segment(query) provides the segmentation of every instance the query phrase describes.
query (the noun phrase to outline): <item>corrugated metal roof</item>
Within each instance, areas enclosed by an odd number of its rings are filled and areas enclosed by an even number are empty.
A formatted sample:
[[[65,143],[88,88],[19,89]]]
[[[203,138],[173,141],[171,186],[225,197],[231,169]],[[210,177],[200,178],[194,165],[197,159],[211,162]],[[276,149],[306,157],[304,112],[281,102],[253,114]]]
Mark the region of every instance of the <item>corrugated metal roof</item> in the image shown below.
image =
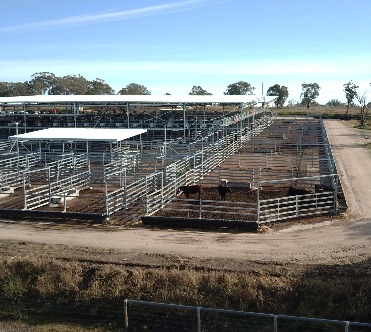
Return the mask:
[[[173,104],[178,103],[195,104],[199,103],[204,104],[220,103],[221,104],[257,102],[263,102],[265,98],[268,102],[271,97],[258,96],[252,95],[209,95],[205,96],[199,95],[185,95],[181,96],[171,95],[158,96],[152,95],[37,95],[34,96],[0,97],[0,104],[14,104],[51,103],[132,103],[144,103]]]
[[[12,140],[27,141],[31,140],[42,141],[97,141],[114,142],[116,143],[147,132],[147,129],[121,129],[99,128],[47,128],[49,129],[40,130],[22,134],[11,136],[8,138]]]

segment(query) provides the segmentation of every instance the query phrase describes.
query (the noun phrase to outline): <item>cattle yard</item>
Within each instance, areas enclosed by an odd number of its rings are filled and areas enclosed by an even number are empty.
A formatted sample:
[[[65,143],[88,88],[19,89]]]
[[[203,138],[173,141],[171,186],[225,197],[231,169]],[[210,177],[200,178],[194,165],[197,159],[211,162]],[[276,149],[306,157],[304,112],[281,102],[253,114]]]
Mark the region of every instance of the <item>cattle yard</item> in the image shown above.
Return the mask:
[[[160,207],[153,217],[144,218],[149,223],[159,223],[180,224],[184,226],[188,224],[200,224],[200,219],[204,220],[206,225],[211,224],[223,226],[230,225],[240,228],[253,228],[258,224],[326,214],[334,214],[346,209],[346,205],[338,178],[334,161],[322,121],[317,119],[277,119],[252,138],[248,138],[226,159],[211,170],[199,177],[198,184],[202,185],[203,192],[200,200],[197,193],[188,199],[183,192],[165,206]],[[226,200],[221,201],[218,195],[218,185],[224,181],[232,191],[226,194]]]
[[[77,222],[108,222],[118,224],[131,224],[141,222],[147,225],[166,225],[207,227],[216,226],[256,229],[259,224],[326,214],[334,214],[346,208],[326,132],[321,119],[306,118],[294,119],[277,119],[274,113],[263,108],[244,110],[240,106],[222,115],[212,116],[203,110],[203,123],[192,129],[178,128],[178,137],[168,136],[166,126],[154,136],[145,132],[117,142],[107,141],[68,141],[38,141],[22,140],[19,134],[1,142],[0,212],[3,217],[62,219]],[[178,188],[197,185],[202,191],[187,196]],[[221,201],[217,188],[221,183],[228,188],[225,199]],[[169,123],[170,118],[163,114],[161,120]],[[188,112],[188,120],[197,117]]]

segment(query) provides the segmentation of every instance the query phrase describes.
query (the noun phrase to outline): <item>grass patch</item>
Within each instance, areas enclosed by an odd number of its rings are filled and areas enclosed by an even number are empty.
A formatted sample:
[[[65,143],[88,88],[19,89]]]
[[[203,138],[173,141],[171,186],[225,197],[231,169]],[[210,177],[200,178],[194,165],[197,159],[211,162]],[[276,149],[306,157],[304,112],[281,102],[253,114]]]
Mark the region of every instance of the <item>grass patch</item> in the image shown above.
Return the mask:
[[[371,279],[366,277],[371,265],[370,261],[348,266],[311,267],[308,271],[293,273],[272,271],[272,273],[255,271],[249,272],[231,272],[219,270],[215,271],[193,269],[183,266],[167,268],[147,268],[105,264],[90,264],[78,262],[63,262],[53,259],[26,258],[2,259],[0,270],[0,318],[5,319],[20,319],[32,325],[45,326],[72,321],[80,324],[81,329],[76,331],[84,331],[84,327],[88,323],[99,331],[105,331],[106,325],[100,323],[109,321],[114,324],[122,322],[124,299],[130,299],[247,311],[268,312],[300,316],[318,317],[356,321],[371,321]],[[45,331],[53,331],[49,327],[45,327]],[[65,331],[69,331],[69,327],[65,326]]]
[[[365,123],[361,127],[360,122],[360,113],[359,108],[355,107],[350,108],[349,112],[347,113],[345,107],[319,106],[312,106],[308,109],[300,106],[294,107],[288,107],[277,109],[272,108],[271,110],[277,112],[277,115],[285,117],[286,116],[291,117],[289,116],[313,117],[325,119],[334,119],[343,120],[346,124],[358,129],[371,130],[371,116],[367,116]]]
[[[371,121],[369,120],[368,120],[363,124],[365,125],[360,125],[359,123],[354,125],[354,129],[355,128],[366,130],[371,130]]]

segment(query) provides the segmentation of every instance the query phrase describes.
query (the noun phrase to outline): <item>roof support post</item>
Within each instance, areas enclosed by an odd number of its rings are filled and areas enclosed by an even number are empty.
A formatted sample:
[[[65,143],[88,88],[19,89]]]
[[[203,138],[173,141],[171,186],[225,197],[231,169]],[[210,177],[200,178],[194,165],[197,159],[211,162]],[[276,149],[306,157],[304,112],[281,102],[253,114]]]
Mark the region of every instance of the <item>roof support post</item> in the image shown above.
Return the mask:
[[[206,104],[204,104],[203,107],[203,122],[205,126],[206,124]],[[204,129],[204,126],[203,127]]]
[[[130,128],[130,124],[129,111],[129,103],[126,103],[126,107],[127,117],[127,122],[128,122],[127,126],[128,130]]]
[[[76,129],[77,125],[77,116],[76,103],[73,104],[74,114],[74,126]]]
[[[240,107],[240,148],[242,147],[243,143],[243,128],[244,130],[243,125],[243,106],[244,106],[241,102]]]
[[[23,109],[24,125],[24,131],[26,134],[27,130],[27,124],[26,109],[26,104],[23,104]]]
[[[186,136],[186,105],[187,104],[183,103],[183,137],[185,140]]]

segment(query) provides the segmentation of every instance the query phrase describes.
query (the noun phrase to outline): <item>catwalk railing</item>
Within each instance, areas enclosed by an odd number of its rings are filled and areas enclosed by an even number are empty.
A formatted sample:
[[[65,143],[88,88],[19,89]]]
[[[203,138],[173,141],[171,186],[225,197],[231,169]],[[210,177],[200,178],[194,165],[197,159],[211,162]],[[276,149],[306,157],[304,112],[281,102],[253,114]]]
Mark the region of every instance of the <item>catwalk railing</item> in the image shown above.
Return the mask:
[[[158,209],[158,203],[159,199],[163,200],[163,195],[172,194],[165,199],[167,200],[176,198],[177,191],[179,186],[197,183],[201,179],[228,158],[242,148],[243,144],[260,133],[266,127],[271,123],[271,118],[266,118],[260,120],[250,132],[249,128],[242,128],[229,134],[213,143],[207,144],[201,141],[199,145],[200,150],[190,156],[185,157],[167,166],[160,172],[148,175],[134,182],[120,188],[112,192],[106,192],[106,214],[109,216],[123,209],[127,209],[130,204],[134,202],[140,205],[145,204],[145,215],[149,215],[155,213]],[[111,178],[112,182],[119,176],[117,172],[113,172],[107,178],[107,184]],[[156,182],[158,185],[151,185]],[[154,201],[154,204],[148,203]]]

